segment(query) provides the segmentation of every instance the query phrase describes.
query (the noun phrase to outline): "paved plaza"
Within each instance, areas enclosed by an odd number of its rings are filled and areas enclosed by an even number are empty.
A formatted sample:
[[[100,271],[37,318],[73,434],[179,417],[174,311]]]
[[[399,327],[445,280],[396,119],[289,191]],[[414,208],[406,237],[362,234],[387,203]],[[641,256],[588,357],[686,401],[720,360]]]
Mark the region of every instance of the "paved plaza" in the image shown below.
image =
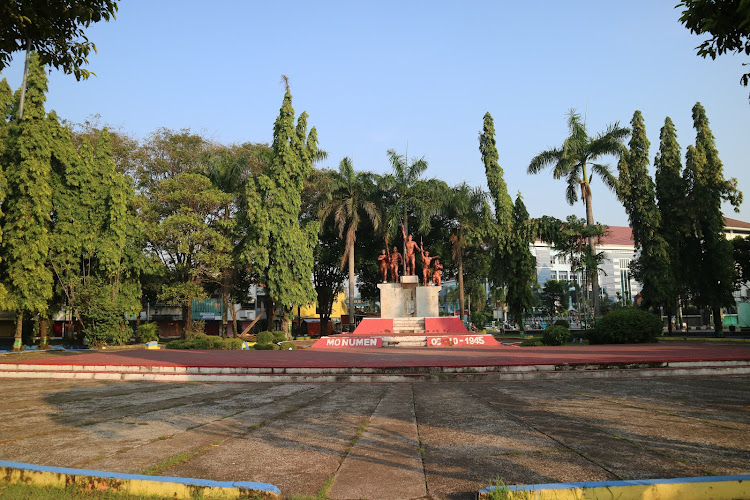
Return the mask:
[[[227,480],[250,480],[278,485],[284,497],[321,495],[334,499],[360,499],[473,498],[476,491],[499,479],[507,483],[537,483],[746,474],[750,469],[750,375],[733,376],[471,382],[411,383],[175,383],[78,380],[5,379],[1,381],[0,460],[121,472]]]

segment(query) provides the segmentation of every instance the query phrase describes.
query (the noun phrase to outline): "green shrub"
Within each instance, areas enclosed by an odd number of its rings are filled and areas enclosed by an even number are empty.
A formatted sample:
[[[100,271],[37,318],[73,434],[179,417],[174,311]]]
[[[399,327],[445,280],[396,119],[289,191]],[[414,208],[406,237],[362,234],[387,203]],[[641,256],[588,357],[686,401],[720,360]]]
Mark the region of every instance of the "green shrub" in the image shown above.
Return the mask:
[[[168,342],[165,347],[168,349],[188,349],[192,347],[190,347],[191,341],[183,340],[179,339],[181,340],[173,340]]]
[[[531,346],[542,346],[544,345],[541,341],[534,338],[530,338],[525,340],[519,345],[524,347]]]
[[[262,331],[264,332],[259,332],[256,337],[256,342],[259,344],[269,344],[274,342],[274,333],[269,331]]]
[[[293,350],[297,350],[297,346],[294,343],[290,342],[281,342],[280,347],[281,350],[289,350],[289,349]]]
[[[286,332],[282,331],[274,331],[272,332],[273,336],[273,342],[276,343],[283,342],[287,340],[287,336]]]
[[[569,341],[571,336],[569,329],[560,325],[550,325],[543,330],[542,343],[547,346],[556,346],[563,345]]]
[[[239,338],[227,338],[229,339],[224,339],[224,341],[225,349],[234,350],[241,350],[242,348],[243,340]]]
[[[570,328],[570,325],[568,321],[563,319],[559,319],[555,321],[554,325],[561,326],[568,329]]]
[[[661,334],[663,326],[661,318],[643,310],[635,308],[621,308],[610,312],[598,320],[595,329],[586,331],[586,336],[591,344],[613,344],[654,342],[657,336]]]
[[[141,342],[145,343],[159,340],[158,331],[158,327],[157,323],[151,322],[139,324],[136,329],[137,336],[139,337]]]
[[[280,347],[276,344],[272,343],[256,343],[254,347],[256,351],[257,350],[278,350],[279,348]]]
[[[200,335],[205,335],[205,321],[195,320],[197,321],[192,321],[191,329],[186,329],[185,337],[190,340]]]
[[[111,317],[95,323],[82,331],[89,346],[97,348],[106,345],[122,345],[131,338],[132,330],[123,324],[119,318],[111,318]]]

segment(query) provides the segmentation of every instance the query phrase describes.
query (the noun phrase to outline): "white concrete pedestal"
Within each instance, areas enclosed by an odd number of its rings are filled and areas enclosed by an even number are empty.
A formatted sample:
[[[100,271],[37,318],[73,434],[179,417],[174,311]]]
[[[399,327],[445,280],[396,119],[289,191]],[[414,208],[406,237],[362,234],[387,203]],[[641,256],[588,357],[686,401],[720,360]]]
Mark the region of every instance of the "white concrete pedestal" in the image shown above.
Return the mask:
[[[439,317],[438,296],[440,288],[436,286],[418,286],[418,276],[400,276],[400,283],[382,283],[377,285],[380,290],[381,318],[428,317]]]

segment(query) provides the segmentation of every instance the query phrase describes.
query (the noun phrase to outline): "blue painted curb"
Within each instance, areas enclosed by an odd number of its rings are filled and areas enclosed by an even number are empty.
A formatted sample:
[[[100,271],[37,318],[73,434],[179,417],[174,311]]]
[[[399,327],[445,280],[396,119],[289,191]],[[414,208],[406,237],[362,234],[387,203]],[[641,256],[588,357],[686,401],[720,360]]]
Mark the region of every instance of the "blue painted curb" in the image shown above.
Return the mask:
[[[175,483],[201,487],[236,488],[263,491],[280,495],[280,489],[273,484],[245,481],[232,482],[228,481],[216,481],[203,479],[172,477],[155,476],[120,473],[81,469],[47,466],[41,466],[32,464],[0,460],[0,467],[5,467],[30,471],[72,475],[124,480],[130,480],[149,481],[167,483]]]

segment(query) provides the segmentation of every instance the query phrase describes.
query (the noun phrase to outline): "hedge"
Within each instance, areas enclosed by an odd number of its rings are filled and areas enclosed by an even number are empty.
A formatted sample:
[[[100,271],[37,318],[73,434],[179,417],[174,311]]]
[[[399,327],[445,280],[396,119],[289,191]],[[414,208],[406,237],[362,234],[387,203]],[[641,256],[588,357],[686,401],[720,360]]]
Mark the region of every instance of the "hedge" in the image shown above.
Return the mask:
[[[643,343],[654,342],[657,336],[663,332],[663,324],[660,317],[643,310],[635,308],[622,308],[611,311],[598,320],[595,328],[587,331],[586,336],[591,344],[610,344]]]

